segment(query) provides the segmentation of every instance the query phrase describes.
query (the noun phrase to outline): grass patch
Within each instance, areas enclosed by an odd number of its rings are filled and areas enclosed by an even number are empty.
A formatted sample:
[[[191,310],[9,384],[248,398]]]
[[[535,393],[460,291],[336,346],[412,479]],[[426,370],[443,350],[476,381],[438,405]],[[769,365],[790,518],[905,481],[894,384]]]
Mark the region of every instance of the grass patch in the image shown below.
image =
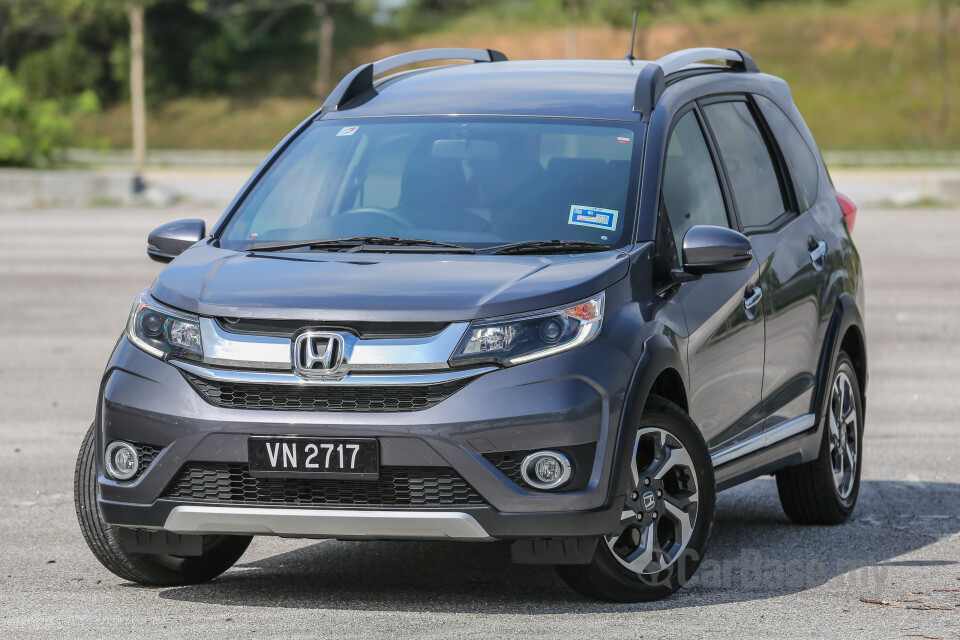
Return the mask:
[[[792,87],[794,98],[823,149],[866,150],[960,150],[960,11],[954,9],[951,20],[952,38],[949,51],[949,91],[953,100],[945,125],[942,118],[943,88],[936,62],[939,20],[933,0],[852,0],[848,2],[770,3],[751,10],[738,3],[708,0],[662,17],[641,32],[637,57],[654,58],[680,48],[695,46],[739,47],[750,52],[764,71],[784,78]],[[629,29],[604,26],[591,17],[578,28],[572,41],[563,15],[555,12],[533,12],[523,3],[497,13],[487,6],[404,40],[351,49],[337,63],[339,69],[409,49],[448,46],[502,49],[512,59],[562,58],[572,55],[583,58],[622,58],[629,43]],[[220,98],[175,100],[150,112],[149,144],[153,148],[190,149],[267,149],[277,142],[316,107],[318,101],[304,98],[276,98],[254,101]],[[101,141],[117,149],[131,144],[129,108],[120,106],[98,115],[79,119],[77,129],[82,145],[95,146]]]
[[[273,98],[254,101],[242,101],[226,98],[203,99],[191,98],[170,101],[150,111],[148,118],[148,147],[158,149],[200,149],[257,150],[273,148],[290,130],[319,107],[317,101],[310,98]],[[109,148],[128,148],[131,144],[131,113],[128,105],[118,105],[103,113],[78,119],[76,123],[77,138],[87,146],[100,146],[104,140]]]

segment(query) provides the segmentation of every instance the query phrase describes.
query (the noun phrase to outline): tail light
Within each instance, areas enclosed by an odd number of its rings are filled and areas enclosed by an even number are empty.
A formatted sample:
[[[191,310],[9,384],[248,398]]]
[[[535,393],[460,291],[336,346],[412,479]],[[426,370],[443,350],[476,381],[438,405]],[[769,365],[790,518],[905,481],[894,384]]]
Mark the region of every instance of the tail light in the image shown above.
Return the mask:
[[[857,207],[853,201],[845,195],[838,193],[837,198],[848,231],[852,233],[856,221]]]

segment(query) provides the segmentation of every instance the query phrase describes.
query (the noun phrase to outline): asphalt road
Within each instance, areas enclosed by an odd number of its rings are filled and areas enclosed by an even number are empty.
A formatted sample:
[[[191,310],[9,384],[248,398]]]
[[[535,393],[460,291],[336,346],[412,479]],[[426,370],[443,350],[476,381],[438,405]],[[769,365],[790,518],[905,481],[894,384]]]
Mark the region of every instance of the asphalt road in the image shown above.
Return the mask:
[[[379,543],[308,542],[258,538],[235,568],[210,584],[180,588],[138,588],[103,570],[86,548],[76,524],[71,491],[75,455],[93,412],[99,378],[136,293],[151,282],[160,267],[144,256],[146,233],[174,216],[216,218],[215,210],[41,210],[0,212],[0,637],[207,637],[320,636],[337,638],[370,637],[702,637],[960,637],[960,211],[944,209],[861,210],[854,234],[865,260],[870,380],[861,499],[851,522],[841,527],[797,527],[781,511],[772,479],[760,479],[720,495],[710,555],[691,586],[664,602],[641,605],[614,605],[587,601],[570,592],[550,568],[511,565],[507,546],[499,544],[385,542]],[[888,601],[890,605],[863,603],[860,598]]]

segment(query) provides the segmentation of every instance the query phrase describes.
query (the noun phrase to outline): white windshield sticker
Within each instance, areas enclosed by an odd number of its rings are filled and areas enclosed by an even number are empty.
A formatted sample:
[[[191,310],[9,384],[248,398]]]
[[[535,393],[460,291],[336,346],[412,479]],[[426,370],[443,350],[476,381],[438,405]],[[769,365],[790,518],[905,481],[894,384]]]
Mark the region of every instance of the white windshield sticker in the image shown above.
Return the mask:
[[[351,126],[347,127],[343,127],[336,135],[338,136],[350,136],[354,134],[358,130],[359,126]]]
[[[608,230],[616,230],[619,211],[578,205],[571,205],[568,224],[584,226]]]

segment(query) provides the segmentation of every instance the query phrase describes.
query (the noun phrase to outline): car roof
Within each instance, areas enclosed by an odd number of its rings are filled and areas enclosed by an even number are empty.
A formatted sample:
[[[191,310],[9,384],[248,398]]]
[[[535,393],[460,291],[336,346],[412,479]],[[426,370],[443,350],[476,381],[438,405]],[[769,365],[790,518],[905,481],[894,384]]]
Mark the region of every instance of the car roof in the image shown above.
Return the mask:
[[[639,121],[641,115],[632,111],[632,101],[638,76],[649,61],[605,60],[538,60],[464,64],[418,69],[390,76],[375,87],[347,103],[339,110],[328,113],[323,118],[429,115],[496,115],[587,118]]]

